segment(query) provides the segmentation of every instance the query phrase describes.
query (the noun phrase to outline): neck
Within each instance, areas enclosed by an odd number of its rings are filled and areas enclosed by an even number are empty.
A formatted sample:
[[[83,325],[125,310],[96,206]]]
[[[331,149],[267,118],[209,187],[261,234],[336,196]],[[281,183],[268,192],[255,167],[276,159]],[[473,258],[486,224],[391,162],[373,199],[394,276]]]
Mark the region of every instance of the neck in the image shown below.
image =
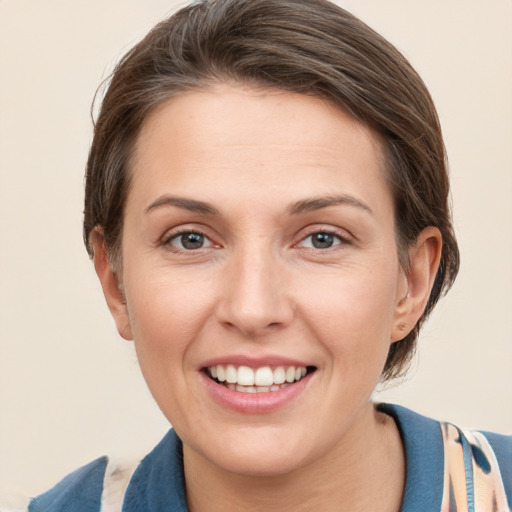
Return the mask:
[[[302,511],[321,510],[325,512],[333,512],[378,510],[384,512],[397,512],[400,508],[405,482],[405,463],[403,449],[397,427],[391,418],[377,411],[370,404],[363,413],[356,433],[348,433],[339,444],[322,457],[283,475],[262,476],[242,475],[223,470],[184,445],[184,457],[188,504],[191,512],[225,512],[225,510],[251,512],[264,510],[268,512],[287,510]]]

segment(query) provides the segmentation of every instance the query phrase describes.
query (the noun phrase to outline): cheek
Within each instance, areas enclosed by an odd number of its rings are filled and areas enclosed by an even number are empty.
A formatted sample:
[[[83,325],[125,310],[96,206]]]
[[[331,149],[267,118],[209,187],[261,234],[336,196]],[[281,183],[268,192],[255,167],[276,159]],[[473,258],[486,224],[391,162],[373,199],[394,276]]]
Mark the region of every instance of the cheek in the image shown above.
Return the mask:
[[[298,289],[301,289],[301,314],[311,328],[333,354],[334,359],[343,352],[343,361],[350,363],[367,361],[368,354],[386,354],[389,347],[394,316],[394,307],[396,295],[396,266],[383,266],[379,269],[363,268],[334,272],[321,278],[317,276],[313,280],[306,279]]]
[[[135,343],[141,351],[145,348],[160,353],[164,351],[179,353],[185,351],[189,342],[202,327],[212,307],[212,300],[208,292],[211,287],[198,287],[198,283],[171,271],[167,268],[160,271],[147,272],[131,276],[126,283],[126,291],[131,325]]]
[[[191,400],[187,378],[193,368],[195,341],[200,337],[211,311],[211,299],[206,292],[199,294],[197,283],[193,287],[189,281],[162,269],[161,271],[128,275],[126,283],[126,292],[133,338],[139,365],[150,391],[166,417],[173,423],[180,424],[193,413],[187,412],[190,404],[184,403],[184,397]]]

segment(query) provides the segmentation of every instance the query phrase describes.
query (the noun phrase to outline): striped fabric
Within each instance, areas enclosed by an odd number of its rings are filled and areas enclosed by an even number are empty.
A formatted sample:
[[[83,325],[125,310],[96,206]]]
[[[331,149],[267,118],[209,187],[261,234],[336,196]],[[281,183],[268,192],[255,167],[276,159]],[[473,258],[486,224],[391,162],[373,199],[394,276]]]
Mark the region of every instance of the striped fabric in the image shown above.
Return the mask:
[[[493,449],[485,435],[480,432],[464,431],[449,423],[441,423],[444,446],[445,460],[444,486],[441,512],[510,512],[504,487],[504,480]]]

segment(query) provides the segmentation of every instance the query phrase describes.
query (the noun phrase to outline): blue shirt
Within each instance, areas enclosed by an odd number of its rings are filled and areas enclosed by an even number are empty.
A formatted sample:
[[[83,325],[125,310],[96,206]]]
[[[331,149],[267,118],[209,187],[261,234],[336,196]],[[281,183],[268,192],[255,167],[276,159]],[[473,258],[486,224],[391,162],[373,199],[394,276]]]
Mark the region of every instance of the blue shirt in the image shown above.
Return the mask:
[[[483,432],[468,436],[455,426],[437,422],[397,405],[379,404],[378,409],[394,418],[400,431],[404,443],[406,458],[406,483],[401,512],[428,512],[445,510],[455,512],[460,501],[461,490],[453,489],[452,472],[462,471],[466,480],[466,488],[462,489],[468,512],[478,512],[481,500],[499,500],[498,492],[502,494],[501,501],[512,512],[512,436]],[[188,512],[185,491],[182,444],[174,430],[170,430],[160,443],[142,460],[130,480],[123,502],[123,512]],[[100,512],[104,477],[108,459],[103,457],[79,469],[65,478],[52,489],[32,500],[28,508],[29,512]],[[460,454],[459,468],[456,462],[448,474],[445,462],[449,453]],[[483,486],[487,487],[480,492],[477,488]]]

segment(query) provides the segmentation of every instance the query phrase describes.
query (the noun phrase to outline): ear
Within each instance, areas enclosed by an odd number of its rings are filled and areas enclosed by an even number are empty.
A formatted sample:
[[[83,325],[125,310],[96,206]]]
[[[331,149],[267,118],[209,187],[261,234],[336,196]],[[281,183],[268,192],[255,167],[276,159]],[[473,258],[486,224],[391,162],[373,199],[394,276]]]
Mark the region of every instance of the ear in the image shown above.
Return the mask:
[[[132,335],[131,326],[126,303],[122,287],[122,283],[119,278],[121,272],[115,272],[110,263],[103,233],[100,228],[95,228],[91,234],[91,240],[94,252],[94,266],[102,287],[107,304],[114,319],[119,334],[126,340],[133,340]]]
[[[395,319],[391,335],[391,343],[400,340],[409,334],[423,314],[433,286],[441,258],[442,248],[442,235],[437,228],[431,226],[424,229],[419,235],[415,244],[408,250],[409,262],[408,268],[403,270],[403,274],[399,289],[395,311]]]

